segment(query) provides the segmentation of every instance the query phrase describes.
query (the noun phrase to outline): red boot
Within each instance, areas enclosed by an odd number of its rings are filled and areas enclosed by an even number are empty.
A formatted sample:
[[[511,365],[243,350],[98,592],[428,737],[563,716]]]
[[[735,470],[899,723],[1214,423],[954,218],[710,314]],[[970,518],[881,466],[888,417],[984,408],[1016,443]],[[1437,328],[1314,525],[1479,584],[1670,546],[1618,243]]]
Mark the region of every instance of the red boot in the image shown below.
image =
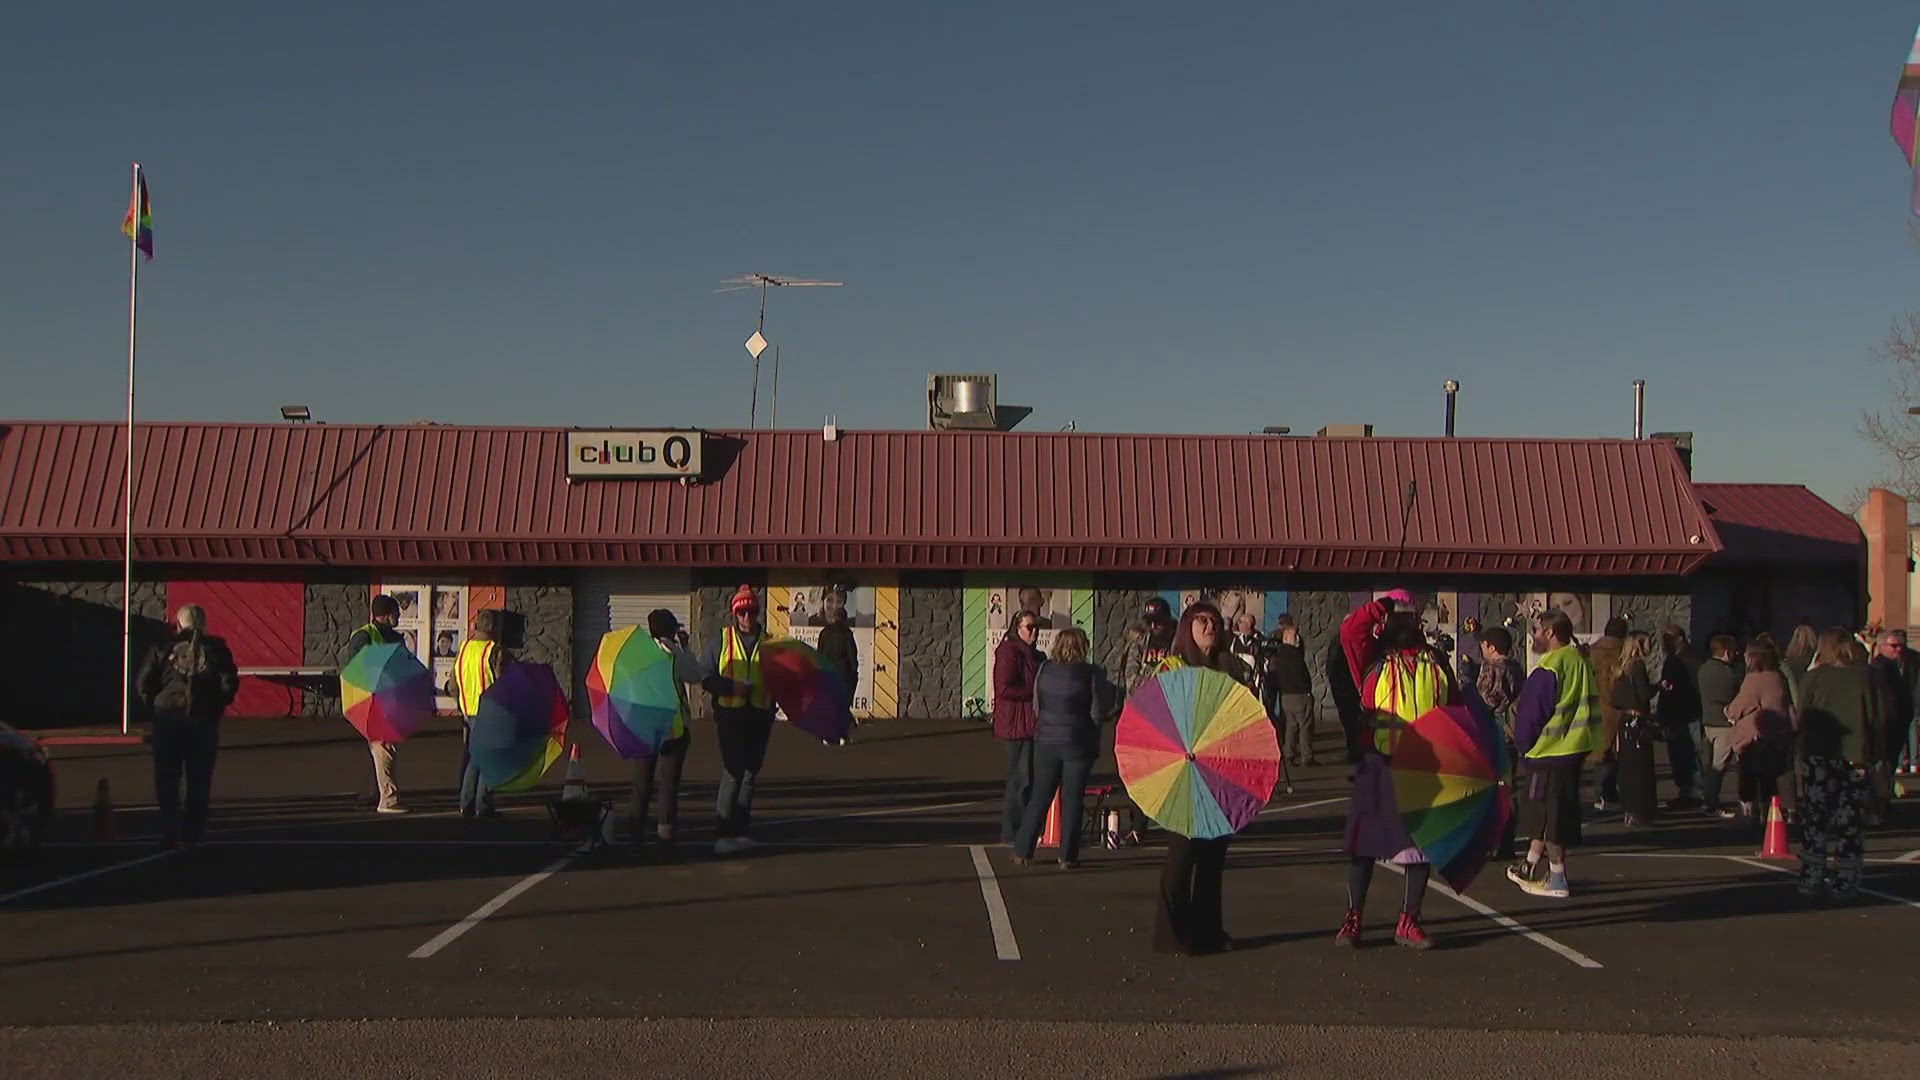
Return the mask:
[[[1361,941],[1361,912],[1356,909],[1348,909],[1336,937],[1336,946],[1344,948],[1358,948]]]
[[[1395,940],[1397,944],[1418,950],[1424,950],[1431,947],[1431,941],[1422,928],[1417,913],[1402,912],[1395,935]]]

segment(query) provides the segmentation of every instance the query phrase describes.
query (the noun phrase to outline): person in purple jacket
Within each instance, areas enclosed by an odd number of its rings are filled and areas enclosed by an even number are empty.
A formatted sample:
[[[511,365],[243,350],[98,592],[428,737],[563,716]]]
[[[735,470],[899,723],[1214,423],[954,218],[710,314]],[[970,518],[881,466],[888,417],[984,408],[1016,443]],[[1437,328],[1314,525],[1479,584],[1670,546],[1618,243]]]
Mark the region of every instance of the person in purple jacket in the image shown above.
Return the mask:
[[[1532,648],[1539,656],[1539,665],[1522,687],[1514,707],[1514,743],[1522,763],[1521,788],[1515,801],[1520,831],[1531,838],[1526,859],[1508,868],[1508,878],[1531,895],[1565,899],[1570,896],[1566,867],[1566,849],[1581,841],[1581,771],[1583,762],[1601,744],[1602,730],[1597,676],[1593,664],[1574,646],[1572,623],[1564,612],[1555,608],[1535,618],[1532,630]],[[1549,872],[1540,873],[1543,860]]]
[[[1008,767],[1001,826],[1001,843],[1012,845],[1024,820],[1034,781],[1034,736],[1037,720],[1033,699],[1036,675],[1044,657],[1037,646],[1040,618],[1034,611],[1020,610],[1011,618],[1006,635],[996,649],[993,664],[994,699],[992,713],[994,735],[1007,747]]]

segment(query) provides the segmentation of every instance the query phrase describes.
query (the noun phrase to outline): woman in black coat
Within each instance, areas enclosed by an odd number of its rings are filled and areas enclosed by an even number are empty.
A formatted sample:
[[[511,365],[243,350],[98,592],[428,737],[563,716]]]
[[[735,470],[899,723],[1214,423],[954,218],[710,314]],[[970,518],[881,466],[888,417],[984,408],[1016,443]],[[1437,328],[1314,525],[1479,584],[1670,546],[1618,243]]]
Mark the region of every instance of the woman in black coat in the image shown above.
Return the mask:
[[[1644,827],[1650,824],[1656,809],[1654,686],[1647,667],[1652,651],[1652,635],[1643,631],[1629,633],[1620,656],[1619,676],[1614,684],[1611,705],[1622,714],[1615,750],[1620,797],[1627,827]]]

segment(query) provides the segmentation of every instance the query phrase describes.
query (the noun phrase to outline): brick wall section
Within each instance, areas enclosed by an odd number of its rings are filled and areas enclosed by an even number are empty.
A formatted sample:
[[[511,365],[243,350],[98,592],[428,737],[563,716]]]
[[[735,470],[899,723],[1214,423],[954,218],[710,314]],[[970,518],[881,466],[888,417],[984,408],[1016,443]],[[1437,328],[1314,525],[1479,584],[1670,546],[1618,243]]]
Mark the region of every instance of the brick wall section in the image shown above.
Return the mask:
[[[118,727],[122,681],[122,583],[117,577],[110,580],[56,581],[0,581],[0,654],[8,657],[11,670],[27,674],[10,680],[7,722],[28,729],[65,725]],[[164,581],[134,581],[133,663],[136,670],[147,649],[165,637],[168,628]]]
[[[948,719],[961,716],[963,661],[964,591],[956,581],[939,578],[923,578],[900,585],[900,712],[903,719]]]

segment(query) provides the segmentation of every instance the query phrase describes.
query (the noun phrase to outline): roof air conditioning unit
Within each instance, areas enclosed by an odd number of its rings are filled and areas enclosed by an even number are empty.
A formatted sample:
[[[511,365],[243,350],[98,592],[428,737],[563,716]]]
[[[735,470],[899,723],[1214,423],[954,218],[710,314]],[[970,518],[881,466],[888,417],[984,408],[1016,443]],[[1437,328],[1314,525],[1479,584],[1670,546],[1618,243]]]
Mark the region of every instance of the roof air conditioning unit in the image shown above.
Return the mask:
[[[928,378],[928,426],[930,430],[964,429],[973,430],[998,430],[997,380],[994,374],[931,374]]]

